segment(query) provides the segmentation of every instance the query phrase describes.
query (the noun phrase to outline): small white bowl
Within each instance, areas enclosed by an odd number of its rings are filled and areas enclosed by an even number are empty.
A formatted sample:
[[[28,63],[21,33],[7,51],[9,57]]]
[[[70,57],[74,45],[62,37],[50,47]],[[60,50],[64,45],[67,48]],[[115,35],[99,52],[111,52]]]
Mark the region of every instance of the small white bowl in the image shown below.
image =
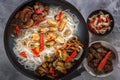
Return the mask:
[[[111,75],[113,72],[118,66],[118,54],[116,50],[112,45],[112,44],[109,43],[105,41],[93,41],[95,42],[91,42],[89,46],[89,48],[92,44],[96,43],[100,43],[105,47],[111,50],[115,53],[116,58],[117,59],[113,60],[113,70],[111,72],[104,74],[99,74],[101,75],[95,74],[95,73],[92,68],[89,67],[87,61],[86,57],[83,62],[83,65],[87,72],[93,76],[98,77],[105,77]]]

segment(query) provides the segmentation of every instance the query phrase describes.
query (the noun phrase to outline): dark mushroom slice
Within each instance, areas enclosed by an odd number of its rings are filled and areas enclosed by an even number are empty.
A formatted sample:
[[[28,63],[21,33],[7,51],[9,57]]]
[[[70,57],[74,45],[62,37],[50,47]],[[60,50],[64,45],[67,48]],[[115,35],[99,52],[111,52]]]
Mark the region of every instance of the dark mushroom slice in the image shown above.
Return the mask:
[[[30,21],[29,19],[27,23],[26,21],[26,24],[21,26],[21,28],[27,29],[28,28],[32,27],[34,23],[34,22],[31,18]]]
[[[34,12],[32,8],[30,7],[25,7],[23,10],[21,15],[20,16],[21,21],[26,22],[31,18],[31,16],[33,13]]]

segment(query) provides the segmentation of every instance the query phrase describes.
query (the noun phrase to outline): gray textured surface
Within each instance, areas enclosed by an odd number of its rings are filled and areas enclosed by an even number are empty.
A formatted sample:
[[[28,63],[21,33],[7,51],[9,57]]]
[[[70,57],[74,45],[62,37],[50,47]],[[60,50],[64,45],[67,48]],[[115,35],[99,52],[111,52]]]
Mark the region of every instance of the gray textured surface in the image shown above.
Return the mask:
[[[102,9],[100,8],[107,10],[112,13],[113,17],[114,15],[115,23],[115,27],[111,34],[108,34],[110,35],[104,37],[100,37],[94,36],[90,34],[90,41],[97,40],[104,40],[110,42],[112,42],[110,43],[114,45],[117,50],[120,56],[120,48],[119,50],[120,44],[120,0],[66,0],[69,1],[71,3],[76,7],[77,7],[82,14],[86,21],[87,16],[93,11],[97,9]],[[16,7],[21,4],[25,1],[27,0],[0,0],[0,37],[1,35],[0,40],[0,44],[1,42],[0,47],[0,80],[32,80],[28,78],[17,71],[12,65],[8,59],[5,52],[4,47],[3,40],[3,36],[5,25],[9,17]],[[87,72],[83,72],[82,75],[74,79],[75,80],[120,80],[120,70],[118,67],[117,70],[110,76],[103,78],[97,78],[90,76]]]

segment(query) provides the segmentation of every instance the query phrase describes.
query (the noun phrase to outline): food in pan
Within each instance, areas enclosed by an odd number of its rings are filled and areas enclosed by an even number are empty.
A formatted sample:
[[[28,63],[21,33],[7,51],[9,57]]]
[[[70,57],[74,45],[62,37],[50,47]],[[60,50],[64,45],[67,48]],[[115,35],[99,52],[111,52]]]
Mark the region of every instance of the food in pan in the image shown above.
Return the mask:
[[[72,14],[69,10],[62,10],[60,7],[56,6],[50,6],[44,5],[38,2],[35,5],[31,6],[27,6],[21,10],[15,15],[13,20],[12,20],[10,25],[12,29],[13,28],[11,32],[12,32],[11,36],[13,37],[15,42],[14,45],[13,50],[15,54],[18,58],[18,62],[22,65],[24,65],[25,68],[35,72],[36,75],[41,76],[48,76],[52,78],[58,76],[62,74],[67,74],[68,70],[73,67],[76,62],[80,57],[83,51],[83,45],[80,41],[79,37],[75,34],[78,24],[78,20],[76,16]]]
[[[99,42],[95,43],[93,43],[89,48],[88,54],[87,57],[87,62],[89,67],[93,69],[94,73],[98,75],[102,74],[106,74],[111,72],[112,70],[113,72],[113,64],[115,63],[113,63],[116,58],[116,55],[115,54],[111,49],[107,48]]]
[[[41,76],[45,76],[45,75],[51,78],[53,78],[62,74],[67,74],[67,71],[75,64],[75,60],[78,60],[80,57],[83,45],[82,46],[81,41],[80,43],[78,39],[76,36],[71,38],[66,42],[68,43],[65,43],[61,48],[57,48],[56,46],[56,51],[54,55],[53,53],[51,57],[47,56],[44,56],[46,61],[41,65],[39,66],[35,72],[35,74]]]
[[[112,23],[112,19],[111,19],[109,14],[107,14],[103,13],[105,12],[99,11],[99,13],[94,14],[90,17],[89,17],[88,21],[89,19],[88,24],[88,26],[91,31],[96,34],[105,34],[106,32],[111,30]]]

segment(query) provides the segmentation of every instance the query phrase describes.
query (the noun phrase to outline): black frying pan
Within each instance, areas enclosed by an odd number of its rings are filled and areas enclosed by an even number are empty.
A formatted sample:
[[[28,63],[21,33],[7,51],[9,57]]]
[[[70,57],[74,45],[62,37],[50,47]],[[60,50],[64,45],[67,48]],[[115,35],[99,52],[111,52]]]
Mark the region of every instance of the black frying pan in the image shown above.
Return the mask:
[[[4,44],[7,55],[9,59],[16,69],[22,73],[23,74],[29,77],[34,79],[45,80],[50,80],[50,78],[46,77],[39,77],[35,76],[33,71],[26,70],[22,65],[18,63],[17,58],[15,55],[15,53],[13,51],[14,41],[10,34],[10,30],[12,29],[9,25],[11,21],[15,15],[18,11],[24,8],[24,7],[29,5],[30,6],[34,4],[35,4],[35,2],[39,1],[44,4],[50,5],[54,5],[61,6],[62,9],[70,9],[71,12],[77,16],[79,20],[78,31],[76,33],[79,37],[84,46],[84,51],[81,57],[71,69],[68,73],[67,75],[60,76],[54,79],[62,79],[67,80],[71,78],[75,77],[75,74],[71,74],[74,73],[81,73],[81,70],[77,70],[77,69],[81,64],[81,63],[85,57],[87,49],[89,42],[89,38],[88,29],[86,24],[82,16],[78,10],[72,5],[66,1],[64,0],[30,0],[25,2],[17,8],[12,14],[8,20],[8,21],[5,28],[4,35]]]

